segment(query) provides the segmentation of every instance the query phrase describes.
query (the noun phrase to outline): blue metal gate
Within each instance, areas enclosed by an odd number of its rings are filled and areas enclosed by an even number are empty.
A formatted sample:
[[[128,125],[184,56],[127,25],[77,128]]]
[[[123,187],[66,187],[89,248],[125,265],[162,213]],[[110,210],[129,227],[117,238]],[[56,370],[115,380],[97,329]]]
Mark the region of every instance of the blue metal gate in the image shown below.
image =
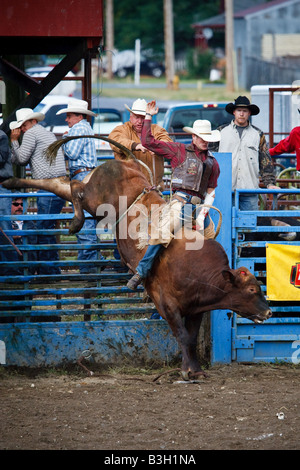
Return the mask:
[[[272,240],[272,235],[282,233],[293,232],[300,233],[300,205],[293,210],[274,210],[280,204],[276,197],[283,194],[287,197],[300,198],[300,190],[288,189],[274,191],[273,210],[262,210],[253,212],[247,212],[239,210],[239,196],[246,191],[237,191],[232,217],[233,227],[233,263],[235,268],[246,266],[262,283],[262,289],[266,293],[266,256],[265,249],[266,243],[273,243],[296,246],[299,250],[299,262],[300,260],[300,240],[296,241]],[[296,358],[300,343],[300,288],[298,301],[282,302],[269,302],[274,316],[262,324],[255,324],[234,314],[232,326],[232,360],[240,362],[271,362],[278,361],[298,363]],[[288,227],[269,226],[266,222],[267,218],[279,216],[283,218],[290,217],[298,219],[298,226]],[[251,191],[263,195],[271,192],[268,190]]]

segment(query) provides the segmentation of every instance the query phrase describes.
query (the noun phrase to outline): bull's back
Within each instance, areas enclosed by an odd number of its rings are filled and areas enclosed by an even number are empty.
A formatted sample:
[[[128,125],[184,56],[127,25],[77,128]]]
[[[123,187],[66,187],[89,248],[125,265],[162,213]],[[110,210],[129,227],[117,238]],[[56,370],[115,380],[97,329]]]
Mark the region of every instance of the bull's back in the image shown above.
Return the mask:
[[[215,287],[213,291],[208,287],[213,284],[222,289],[224,282],[222,275],[222,271],[229,268],[228,259],[226,253],[221,245],[214,240],[205,240],[202,248],[198,250],[187,250],[185,242],[189,240],[182,240],[174,239],[167,249],[162,249],[158,258],[152,268],[152,275],[149,281],[146,285],[147,290],[152,298],[160,299],[161,295],[171,297],[174,306],[177,298],[177,304],[184,308],[188,308],[196,303],[199,304],[199,298],[211,301],[211,298],[217,297],[221,294]]]

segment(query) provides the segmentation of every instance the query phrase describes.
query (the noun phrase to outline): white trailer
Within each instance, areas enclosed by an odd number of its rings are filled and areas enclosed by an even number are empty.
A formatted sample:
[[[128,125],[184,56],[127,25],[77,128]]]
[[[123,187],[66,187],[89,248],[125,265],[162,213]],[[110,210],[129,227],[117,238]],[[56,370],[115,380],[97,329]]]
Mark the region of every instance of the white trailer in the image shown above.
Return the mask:
[[[288,91],[290,90],[284,91],[285,88],[290,89],[292,86],[296,90],[300,85],[300,80],[298,80],[289,85],[255,85],[251,87],[251,102],[257,105],[260,109],[260,113],[257,115],[252,117],[251,121],[253,125],[261,129],[266,134],[267,142],[271,141],[269,135],[272,130],[272,123],[270,124],[270,115],[269,111],[270,101],[270,89],[284,89],[281,91],[273,91],[273,143],[275,144],[287,136],[293,128],[300,125],[300,116],[298,110],[300,107],[300,94],[299,96],[300,87],[297,92]]]

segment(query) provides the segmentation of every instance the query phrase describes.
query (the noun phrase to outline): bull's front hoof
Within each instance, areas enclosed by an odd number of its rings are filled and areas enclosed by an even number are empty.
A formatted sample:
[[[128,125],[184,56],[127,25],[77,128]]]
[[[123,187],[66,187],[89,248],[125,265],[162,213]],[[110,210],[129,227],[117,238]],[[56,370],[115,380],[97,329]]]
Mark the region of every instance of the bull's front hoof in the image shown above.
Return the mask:
[[[83,222],[79,219],[75,217],[74,217],[71,222],[69,228],[69,234],[72,235],[78,233],[81,229],[84,223],[84,220]]]
[[[199,371],[190,373],[190,378],[192,379],[196,379],[198,376],[198,378],[202,376],[202,377],[207,378],[209,377],[209,374],[202,370]]]
[[[181,373],[183,380],[188,381],[194,380],[198,378],[201,376],[205,378],[208,378],[209,376],[205,371],[201,370],[196,372],[188,371],[181,371]]]

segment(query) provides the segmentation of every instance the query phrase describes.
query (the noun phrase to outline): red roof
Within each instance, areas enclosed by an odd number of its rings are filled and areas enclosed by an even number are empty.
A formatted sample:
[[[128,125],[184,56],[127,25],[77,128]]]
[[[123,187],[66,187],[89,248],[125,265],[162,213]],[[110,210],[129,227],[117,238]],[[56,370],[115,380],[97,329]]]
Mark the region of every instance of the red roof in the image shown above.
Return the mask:
[[[261,12],[267,9],[278,6],[283,6],[290,2],[287,0],[273,0],[272,2],[267,2],[244,9],[239,9],[237,12],[238,5],[235,5],[235,9],[234,18],[244,18],[245,16]],[[217,29],[218,28],[225,28],[225,13],[221,14],[193,24],[192,23],[192,27],[197,28],[197,27],[201,28],[205,27]]]
[[[64,1],[58,0],[29,0],[23,1],[1,0],[0,31],[0,37],[78,37],[91,38],[103,36],[103,0],[88,0],[86,3],[81,0]]]
[[[273,1],[261,4],[261,5],[254,6],[250,8],[236,12],[234,15],[235,18],[242,17],[244,17],[250,14],[257,13],[270,8],[274,6],[283,5],[284,5],[289,1],[287,0],[273,0]]]

